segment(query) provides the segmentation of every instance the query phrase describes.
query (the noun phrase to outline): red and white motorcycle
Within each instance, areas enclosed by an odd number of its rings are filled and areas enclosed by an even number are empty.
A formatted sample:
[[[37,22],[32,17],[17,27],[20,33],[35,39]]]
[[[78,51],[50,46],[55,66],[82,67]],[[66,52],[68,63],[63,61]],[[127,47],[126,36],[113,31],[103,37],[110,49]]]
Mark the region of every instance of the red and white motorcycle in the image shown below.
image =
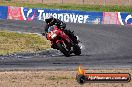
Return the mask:
[[[70,39],[68,35],[65,34],[63,29],[58,29],[58,27],[54,25],[50,27],[49,27],[47,35],[48,40],[50,40],[52,45],[53,44],[54,44],[54,48],[61,51],[67,58],[68,56],[69,58],[70,54],[74,53],[76,55],[80,55],[81,54],[81,50],[79,45],[75,43]]]

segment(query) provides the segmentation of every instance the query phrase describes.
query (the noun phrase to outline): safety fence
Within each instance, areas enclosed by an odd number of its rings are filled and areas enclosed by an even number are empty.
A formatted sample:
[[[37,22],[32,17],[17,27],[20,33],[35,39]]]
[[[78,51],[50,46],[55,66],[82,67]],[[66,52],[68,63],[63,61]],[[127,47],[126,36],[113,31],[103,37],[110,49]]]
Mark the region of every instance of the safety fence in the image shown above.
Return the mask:
[[[50,4],[54,3],[63,4],[82,4],[89,5],[87,4],[94,5],[130,5],[128,6],[132,5],[132,0],[0,0],[0,2],[12,2],[19,3],[17,2],[26,3],[39,3]]]
[[[70,10],[63,10],[47,9],[31,8],[20,7],[6,6],[0,6],[0,19],[4,19],[19,20],[35,21],[39,20],[40,21],[44,21],[46,17],[52,15],[52,16],[61,20],[65,22],[76,23],[95,24],[111,24],[128,25],[132,25],[132,13],[130,12],[90,12],[86,11]]]

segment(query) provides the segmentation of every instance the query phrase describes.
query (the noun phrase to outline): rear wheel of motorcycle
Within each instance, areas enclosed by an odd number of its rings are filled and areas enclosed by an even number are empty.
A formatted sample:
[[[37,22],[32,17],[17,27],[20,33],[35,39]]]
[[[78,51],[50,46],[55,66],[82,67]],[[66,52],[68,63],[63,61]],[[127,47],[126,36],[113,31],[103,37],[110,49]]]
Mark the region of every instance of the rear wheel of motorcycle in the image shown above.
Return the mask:
[[[80,55],[81,54],[81,50],[79,45],[78,44],[74,44],[73,49],[75,55]]]
[[[65,47],[64,47],[62,43],[57,43],[57,45],[60,51],[67,57],[71,56],[70,55],[70,52],[67,51]]]

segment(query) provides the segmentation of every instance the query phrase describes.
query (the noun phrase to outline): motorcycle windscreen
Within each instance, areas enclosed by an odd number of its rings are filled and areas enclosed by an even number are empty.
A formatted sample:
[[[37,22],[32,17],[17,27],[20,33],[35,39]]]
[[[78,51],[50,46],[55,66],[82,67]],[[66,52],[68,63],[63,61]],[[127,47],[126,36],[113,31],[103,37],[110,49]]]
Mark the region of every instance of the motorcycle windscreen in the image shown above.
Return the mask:
[[[52,26],[48,28],[48,33],[52,31],[53,31],[56,26]]]

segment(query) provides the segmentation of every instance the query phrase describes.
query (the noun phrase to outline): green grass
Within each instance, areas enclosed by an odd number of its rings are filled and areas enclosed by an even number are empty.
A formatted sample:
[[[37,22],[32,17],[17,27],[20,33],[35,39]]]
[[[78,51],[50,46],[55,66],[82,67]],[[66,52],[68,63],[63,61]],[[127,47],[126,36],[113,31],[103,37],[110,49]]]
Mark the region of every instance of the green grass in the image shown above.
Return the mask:
[[[24,3],[16,2],[18,3],[6,2],[1,2],[0,5],[3,6],[8,6],[6,5],[11,6],[17,6],[21,7],[19,6],[23,7],[36,8],[43,8],[58,9],[62,9],[75,10],[90,11],[104,11],[108,12],[106,11],[113,12],[120,12],[118,11],[123,12],[132,12],[132,6],[122,6],[114,5],[110,6],[109,4],[109,6],[99,5],[82,5],[68,4],[43,4],[39,3],[35,4]]]
[[[20,33],[5,31],[0,31],[0,55],[11,54],[11,53],[26,52],[33,52],[48,49],[46,48],[50,48],[50,46],[49,41],[48,41],[43,37],[40,36],[36,34],[28,34]]]

